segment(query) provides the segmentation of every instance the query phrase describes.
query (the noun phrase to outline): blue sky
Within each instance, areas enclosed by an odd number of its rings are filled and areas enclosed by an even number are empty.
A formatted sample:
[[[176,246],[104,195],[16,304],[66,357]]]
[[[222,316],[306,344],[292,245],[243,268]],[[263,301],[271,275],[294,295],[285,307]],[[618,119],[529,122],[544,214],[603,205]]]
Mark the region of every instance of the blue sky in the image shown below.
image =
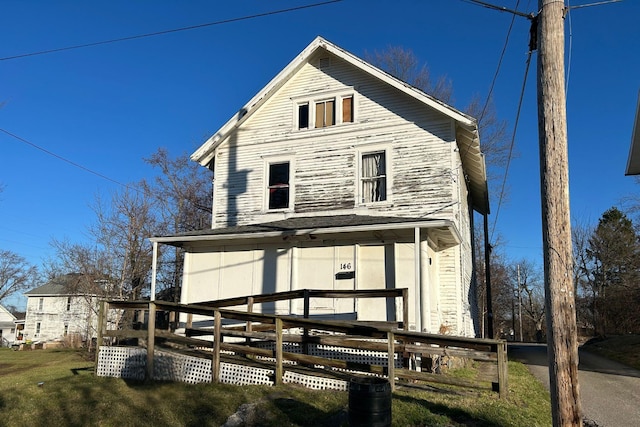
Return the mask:
[[[53,238],[83,241],[94,216],[90,207],[98,194],[106,195],[120,184],[137,181],[152,173],[142,160],[163,146],[173,155],[190,154],[318,35],[359,56],[393,45],[411,49],[435,76],[447,75],[455,90],[454,106],[463,109],[473,95],[487,96],[513,16],[461,0],[410,1],[346,0],[284,13],[267,13],[317,3],[321,1],[145,1],[1,1],[0,27],[0,128],[51,152],[111,179],[107,180],[61,160],[0,131],[0,183],[5,187],[0,196],[0,248],[14,251],[38,266],[53,254],[48,242]],[[624,176],[640,81],[640,1],[628,0],[617,3],[573,9],[565,20],[568,87],[567,109],[570,159],[571,216],[583,222],[595,222],[608,207],[619,205],[623,197],[639,193],[635,178]],[[529,74],[507,182],[509,197],[498,207],[494,202],[490,219],[494,240],[500,235],[503,251],[512,259],[525,257],[542,264],[535,54]],[[508,132],[513,131],[528,49],[529,20],[516,17],[493,93],[499,117],[508,121]],[[185,31],[39,55],[8,59],[19,55],[222,21],[232,21]],[[537,1],[494,0],[494,4],[526,12],[535,12]],[[572,0],[571,7],[592,2]],[[21,296],[9,303],[25,304]],[[266,16],[235,20],[261,14]]]

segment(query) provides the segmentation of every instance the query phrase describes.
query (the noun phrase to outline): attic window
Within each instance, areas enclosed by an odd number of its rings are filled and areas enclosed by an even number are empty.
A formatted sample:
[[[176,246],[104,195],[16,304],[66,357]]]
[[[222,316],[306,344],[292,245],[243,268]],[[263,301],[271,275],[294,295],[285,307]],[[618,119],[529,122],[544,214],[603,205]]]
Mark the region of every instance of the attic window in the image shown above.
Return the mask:
[[[353,98],[352,96],[342,97],[342,122],[345,123],[349,122],[353,122]]]
[[[331,66],[331,59],[330,57],[326,57],[324,58],[320,58],[319,61],[319,68],[322,69],[327,68]]]
[[[356,104],[354,98],[353,92],[347,92],[342,94],[327,96],[326,95],[321,98],[312,99],[306,98],[296,100],[294,107],[294,114],[293,118],[296,130],[317,129],[329,127],[346,123],[352,123],[356,121]]]
[[[320,128],[335,125],[335,98],[330,100],[316,102],[315,107],[315,128]]]
[[[308,102],[303,104],[298,105],[298,129],[304,129],[308,128],[309,124],[309,106]]]

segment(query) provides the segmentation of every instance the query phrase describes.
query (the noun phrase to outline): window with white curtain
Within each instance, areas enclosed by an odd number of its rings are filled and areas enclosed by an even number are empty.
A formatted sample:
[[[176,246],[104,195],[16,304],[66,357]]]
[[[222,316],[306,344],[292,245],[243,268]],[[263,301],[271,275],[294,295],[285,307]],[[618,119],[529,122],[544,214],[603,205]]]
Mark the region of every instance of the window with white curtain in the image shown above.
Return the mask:
[[[386,183],[387,181],[385,151],[380,151],[371,153],[363,153],[361,161],[361,203],[368,203],[385,201],[387,196],[386,189]]]

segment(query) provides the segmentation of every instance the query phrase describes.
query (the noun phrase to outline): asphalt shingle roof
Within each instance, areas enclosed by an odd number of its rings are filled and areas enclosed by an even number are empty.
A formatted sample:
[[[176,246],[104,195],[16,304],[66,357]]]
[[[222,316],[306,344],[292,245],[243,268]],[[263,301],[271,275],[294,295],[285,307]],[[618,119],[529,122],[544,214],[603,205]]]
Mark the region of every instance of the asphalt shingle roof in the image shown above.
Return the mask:
[[[80,287],[79,284],[83,277],[83,275],[79,273],[71,273],[56,277],[45,284],[41,286],[28,291],[23,294],[28,296],[45,295],[77,295],[84,292],[79,292]]]
[[[421,222],[427,222],[427,220],[419,218],[392,217],[382,216],[373,216],[349,214],[345,215],[302,217],[293,217],[281,220],[271,222],[248,225],[198,230],[164,237],[214,236],[219,235],[246,234],[272,232],[293,232],[303,230],[309,230],[325,228],[335,228],[374,225],[395,224]]]

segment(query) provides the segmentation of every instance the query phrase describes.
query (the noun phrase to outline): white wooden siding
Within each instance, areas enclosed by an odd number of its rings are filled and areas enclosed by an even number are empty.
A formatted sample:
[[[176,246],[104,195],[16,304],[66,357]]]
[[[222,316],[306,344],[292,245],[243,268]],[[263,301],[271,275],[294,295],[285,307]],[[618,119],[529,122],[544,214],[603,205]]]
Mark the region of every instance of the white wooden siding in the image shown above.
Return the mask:
[[[71,296],[71,303],[67,311],[68,296],[28,296],[27,301],[27,309],[25,320],[24,339],[36,342],[59,340],[64,339],[65,324],[68,328],[67,335],[78,334],[84,339],[96,337],[97,325],[97,299],[93,297]],[[38,301],[43,297],[43,305],[41,310]],[[36,334],[38,322],[40,325],[40,332]]]
[[[216,227],[272,221],[292,215],[326,215],[350,213],[445,219],[453,221],[459,231],[463,244],[443,250],[434,243],[422,242],[422,277],[421,290],[426,312],[423,329],[436,334],[442,326],[451,334],[473,335],[469,293],[472,288],[471,227],[468,198],[469,192],[463,172],[452,119],[430,109],[416,99],[398,91],[333,56],[330,68],[317,69],[315,57],[311,59],[217,149],[215,162],[214,223]],[[393,281],[396,288],[409,288],[410,325],[416,325],[414,243],[384,242],[359,242],[339,245],[327,244],[289,246],[213,247],[187,254],[183,296],[183,303],[293,289],[383,288]],[[353,91],[354,122],[317,129],[296,130],[297,104],[306,97],[311,103],[316,96],[325,97]],[[388,172],[387,201],[360,206],[357,199],[359,180],[359,154],[373,148],[386,150]],[[265,161],[274,157],[291,158],[291,179],[294,201],[288,210],[265,211],[266,179]],[[312,301],[312,315],[356,311],[360,319],[392,320],[385,302],[360,302],[347,308],[342,301]],[[355,254],[356,282],[335,280],[336,264],[350,252]],[[302,305],[298,302],[284,306],[280,303],[263,309],[283,313],[302,314]],[[394,278],[389,277],[389,255],[393,252]],[[385,244],[394,248],[392,252],[385,250]]]
[[[216,161],[215,224],[219,226],[248,224],[278,218],[264,210],[265,183],[264,157],[281,155],[295,157],[295,168],[292,172],[292,182],[295,187],[294,211],[301,214],[331,212],[356,208],[356,193],[359,183],[357,153],[360,148],[376,144],[389,146],[393,179],[388,185],[389,203],[372,204],[362,209],[390,215],[421,216],[436,212],[438,218],[454,219],[454,207],[443,208],[457,196],[457,181],[452,166],[452,154],[455,147],[451,120],[429,110],[423,104],[408,96],[400,93],[333,57],[332,66],[322,72],[312,65],[307,64],[231,136],[228,142],[219,147]],[[357,109],[357,121],[319,129],[295,130],[295,107],[301,96],[340,91],[354,87],[354,103]]]

